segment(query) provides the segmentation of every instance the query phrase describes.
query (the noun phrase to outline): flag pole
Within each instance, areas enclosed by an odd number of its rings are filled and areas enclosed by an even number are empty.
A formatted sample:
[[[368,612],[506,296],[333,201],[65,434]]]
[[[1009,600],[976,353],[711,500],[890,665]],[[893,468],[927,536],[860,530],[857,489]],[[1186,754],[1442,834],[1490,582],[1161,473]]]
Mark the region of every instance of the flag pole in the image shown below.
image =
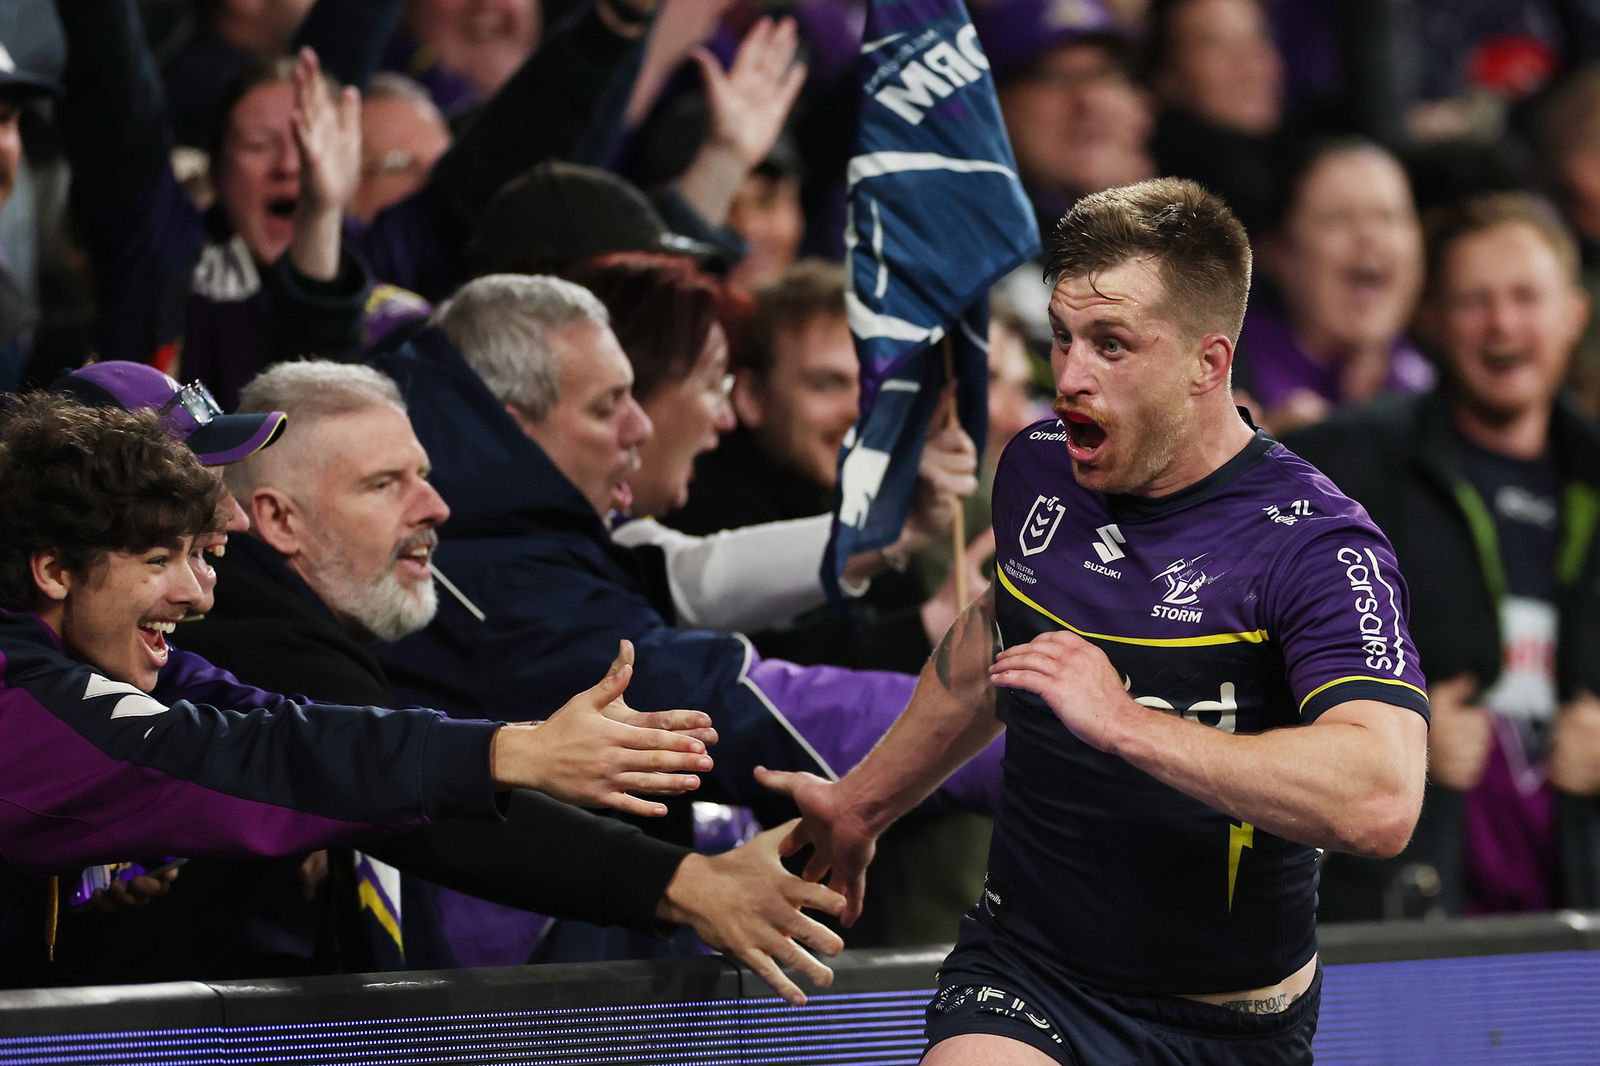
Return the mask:
[[[966,533],[963,501],[957,499],[951,530],[957,606],[958,613],[968,606],[968,586],[965,564]],[[955,381],[954,344],[953,335],[947,334],[942,343],[945,382]],[[950,424],[960,425],[956,390],[950,390],[948,416]]]

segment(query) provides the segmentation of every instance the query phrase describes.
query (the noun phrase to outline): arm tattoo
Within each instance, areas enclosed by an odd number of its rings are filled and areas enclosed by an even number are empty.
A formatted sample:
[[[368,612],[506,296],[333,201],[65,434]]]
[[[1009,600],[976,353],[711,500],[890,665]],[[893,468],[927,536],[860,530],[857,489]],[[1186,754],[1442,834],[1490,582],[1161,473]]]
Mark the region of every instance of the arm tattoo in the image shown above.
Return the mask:
[[[944,688],[950,692],[954,692],[951,666],[952,650],[958,628],[962,626],[965,614],[948,630],[933,653],[933,659],[936,675]]]
[[[1222,1007],[1236,1012],[1250,1014],[1273,1014],[1283,1012],[1291,1004],[1300,998],[1302,994],[1279,993],[1281,994],[1260,999],[1252,999],[1228,1001],[1221,1003]]]
[[[957,679],[955,675],[958,648],[965,648],[975,641],[980,641],[991,646],[990,663],[998,648],[996,639],[993,635],[995,615],[992,592],[979,599],[962,612],[933,653],[932,659],[936,675],[942,686],[952,694],[956,694]],[[992,690],[985,686],[990,693],[989,698],[992,702]]]

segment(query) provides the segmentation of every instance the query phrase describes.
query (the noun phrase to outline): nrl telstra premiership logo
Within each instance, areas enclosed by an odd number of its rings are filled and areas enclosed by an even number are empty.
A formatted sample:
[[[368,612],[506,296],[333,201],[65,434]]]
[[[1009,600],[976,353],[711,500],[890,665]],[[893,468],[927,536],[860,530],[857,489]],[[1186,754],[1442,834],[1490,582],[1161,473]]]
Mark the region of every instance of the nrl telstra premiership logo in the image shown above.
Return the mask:
[[[1064,513],[1064,508],[1059,501],[1059,497],[1039,495],[1032,507],[1019,533],[1019,544],[1024,556],[1030,556],[1043,551],[1049,546]]]

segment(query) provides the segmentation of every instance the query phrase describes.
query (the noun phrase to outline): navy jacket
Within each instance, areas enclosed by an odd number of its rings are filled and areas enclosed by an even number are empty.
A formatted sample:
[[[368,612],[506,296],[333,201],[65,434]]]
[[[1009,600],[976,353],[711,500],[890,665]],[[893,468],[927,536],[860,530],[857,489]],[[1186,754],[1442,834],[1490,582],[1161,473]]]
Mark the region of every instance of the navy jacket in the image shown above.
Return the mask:
[[[378,656],[401,698],[473,718],[488,712],[506,721],[545,716],[602,676],[624,636],[637,646],[636,672],[625,698],[636,709],[696,708],[711,714],[721,738],[713,753],[717,763],[696,798],[751,804],[768,800],[750,776],[754,765],[830,774],[855,764],[904,706],[915,681],[909,675],[794,665],[760,658],[742,636],[676,628],[663,582],[652,578],[652,557],[616,544],[590,504],[511,418],[441,333],[427,328],[373,362],[397,380],[410,405],[412,422],[433,463],[435,483],[452,510],[435,557],[439,566],[488,617],[483,623],[443,593],[438,617],[427,630],[378,650]]]

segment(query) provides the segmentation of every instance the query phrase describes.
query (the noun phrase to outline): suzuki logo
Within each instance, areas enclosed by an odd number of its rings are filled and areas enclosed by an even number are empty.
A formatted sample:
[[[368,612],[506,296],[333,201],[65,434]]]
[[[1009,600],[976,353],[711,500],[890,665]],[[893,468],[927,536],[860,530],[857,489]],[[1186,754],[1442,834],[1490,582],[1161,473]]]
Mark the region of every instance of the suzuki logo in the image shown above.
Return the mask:
[[[1039,495],[1025,521],[1019,535],[1019,545],[1024,556],[1036,555],[1047,548],[1064,514],[1064,508],[1059,502],[1059,497],[1047,497]]]
[[[1095,532],[1101,540],[1093,546],[1102,563],[1108,563],[1126,556],[1119,546],[1127,542],[1116,524],[1109,524],[1097,528]]]

